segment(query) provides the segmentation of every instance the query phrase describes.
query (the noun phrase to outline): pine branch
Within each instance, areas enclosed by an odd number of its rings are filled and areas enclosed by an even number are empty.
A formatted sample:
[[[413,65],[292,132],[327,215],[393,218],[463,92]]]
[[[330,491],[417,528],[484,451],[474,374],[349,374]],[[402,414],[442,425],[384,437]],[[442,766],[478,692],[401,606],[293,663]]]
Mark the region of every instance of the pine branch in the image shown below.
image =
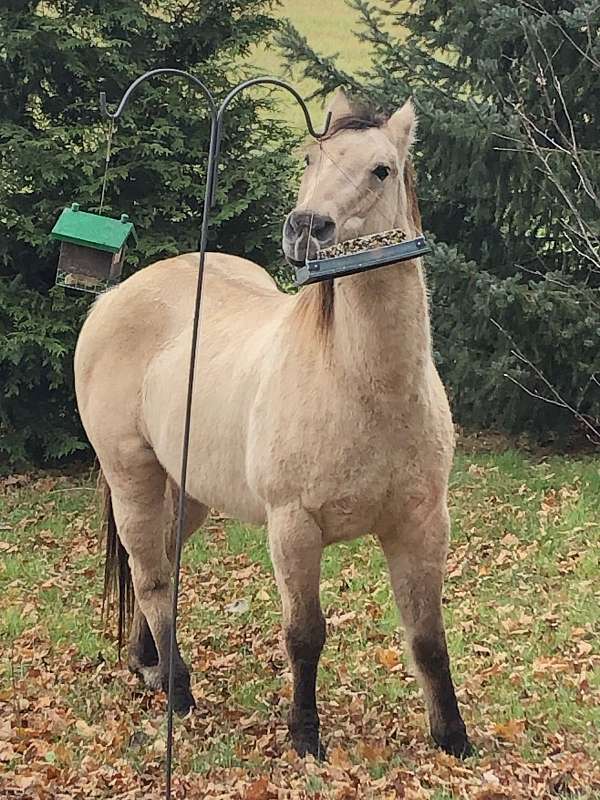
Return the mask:
[[[318,53],[310,46],[306,37],[302,36],[289,21],[284,23],[281,30],[275,37],[275,41],[282,53],[287,68],[292,71],[299,70],[302,77],[306,80],[316,81],[319,86],[309,99],[325,96],[340,86],[353,89],[357,92],[360,92],[361,87],[354,77],[337,66],[337,54],[326,56]]]

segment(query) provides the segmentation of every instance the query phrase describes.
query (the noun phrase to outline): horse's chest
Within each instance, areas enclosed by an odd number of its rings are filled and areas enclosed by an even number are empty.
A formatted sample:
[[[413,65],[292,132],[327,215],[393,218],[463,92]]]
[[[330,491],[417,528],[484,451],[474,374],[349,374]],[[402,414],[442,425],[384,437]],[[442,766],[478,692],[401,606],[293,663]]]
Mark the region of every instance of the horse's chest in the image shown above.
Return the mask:
[[[351,539],[374,530],[378,519],[396,492],[398,484],[407,482],[419,455],[415,422],[400,414],[384,415],[348,405],[343,414],[312,417],[302,414],[290,415],[287,426],[273,426],[260,449],[263,454],[259,467],[261,492],[269,505],[274,506],[299,496],[302,506],[312,514],[322,530],[326,543]]]
[[[316,518],[327,542],[354,538],[365,533],[373,524],[390,493],[394,468],[389,454],[371,439],[370,446],[363,446],[358,442],[346,442],[344,446],[331,449],[328,454],[322,453],[322,458],[309,470],[302,487],[302,503]]]

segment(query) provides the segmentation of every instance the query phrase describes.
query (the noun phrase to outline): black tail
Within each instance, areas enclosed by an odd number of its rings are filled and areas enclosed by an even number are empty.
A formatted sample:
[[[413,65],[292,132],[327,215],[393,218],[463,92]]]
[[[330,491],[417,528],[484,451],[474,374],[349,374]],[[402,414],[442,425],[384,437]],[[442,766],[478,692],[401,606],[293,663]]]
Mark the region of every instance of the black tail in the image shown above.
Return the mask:
[[[118,647],[119,657],[129,626],[133,612],[134,596],[131,572],[127,553],[119,538],[113,511],[110,488],[101,471],[98,480],[98,489],[103,501],[103,525],[106,543],[103,600],[103,619],[107,618],[116,599],[118,606]]]

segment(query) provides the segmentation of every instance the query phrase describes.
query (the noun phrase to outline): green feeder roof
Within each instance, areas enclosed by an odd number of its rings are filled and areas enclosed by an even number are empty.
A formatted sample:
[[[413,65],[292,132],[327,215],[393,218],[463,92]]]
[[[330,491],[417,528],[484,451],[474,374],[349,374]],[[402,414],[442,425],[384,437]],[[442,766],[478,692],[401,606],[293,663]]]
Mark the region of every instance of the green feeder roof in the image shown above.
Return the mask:
[[[54,239],[113,253],[119,252],[131,235],[137,243],[137,236],[133,225],[126,214],[117,219],[81,211],[75,202],[72,206],[63,210],[51,233]]]

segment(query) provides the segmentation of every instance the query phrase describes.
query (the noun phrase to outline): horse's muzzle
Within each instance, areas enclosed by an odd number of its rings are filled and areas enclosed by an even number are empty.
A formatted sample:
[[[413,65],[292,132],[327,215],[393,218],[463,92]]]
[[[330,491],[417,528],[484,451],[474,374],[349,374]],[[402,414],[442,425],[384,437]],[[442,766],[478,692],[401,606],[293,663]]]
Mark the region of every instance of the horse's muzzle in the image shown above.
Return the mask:
[[[331,217],[319,214],[310,210],[294,210],[288,216],[283,227],[283,239],[282,244],[284,254],[288,262],[294,266],[302,266],[306,260],[316,258],[321,249],[335,243],[336,239],[336,223]]]

